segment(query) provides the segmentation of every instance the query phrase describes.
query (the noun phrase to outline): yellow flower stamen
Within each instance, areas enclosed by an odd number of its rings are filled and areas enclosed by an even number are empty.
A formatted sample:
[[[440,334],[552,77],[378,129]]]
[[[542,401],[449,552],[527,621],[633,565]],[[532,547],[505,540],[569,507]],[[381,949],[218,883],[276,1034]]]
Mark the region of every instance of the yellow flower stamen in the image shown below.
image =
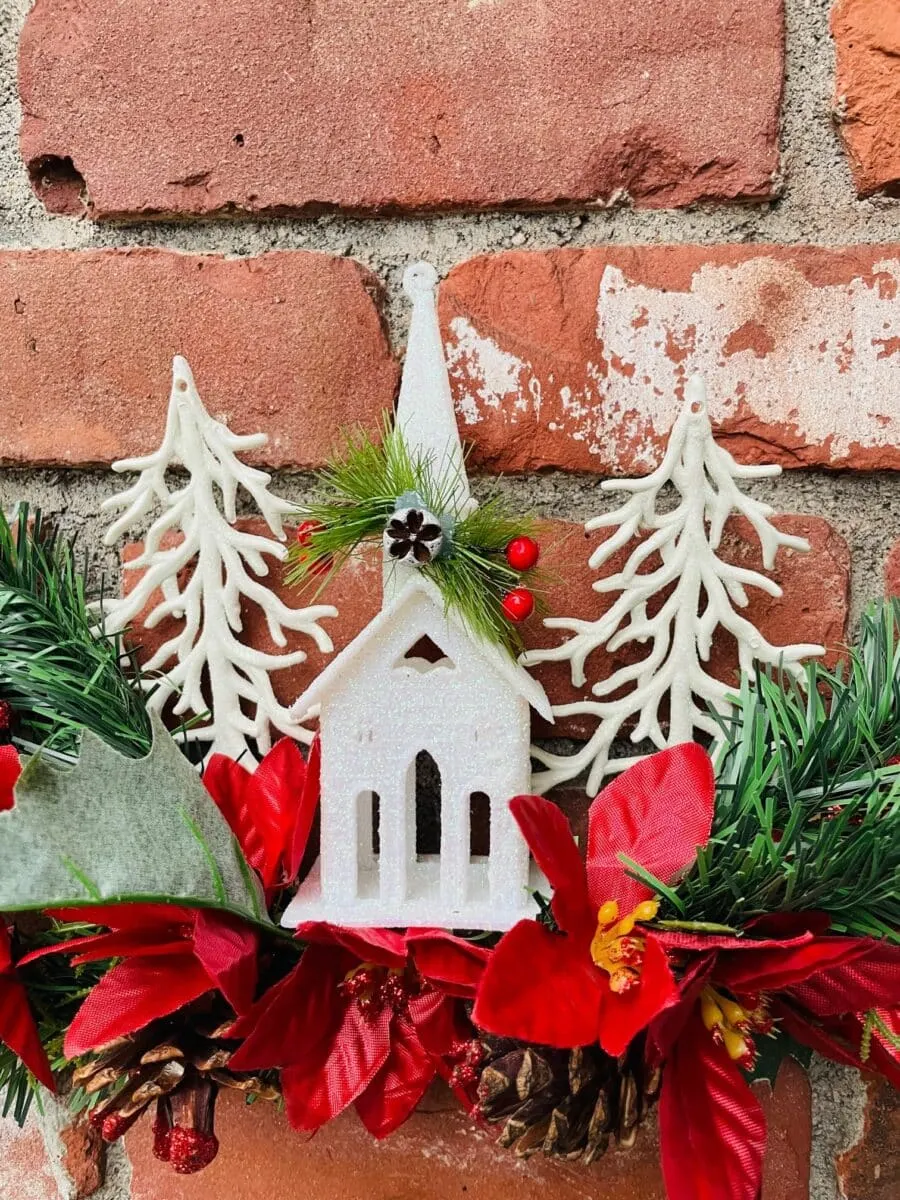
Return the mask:
[[[753,1032],[765,1033],[770,1031],[772,1026],[764,1003],[759,1003],[755,1009],[748,1009],[735,1000],[722,994],[710,985],[703,987],[700,998],[700,1013],[704,1026],[712,1035],[715,1042],[724,1047],[730,1059],[749,1069],[754,1065],[757,1055],[755,1043],[749,1034]]]
[[[598,912],[597,928],[591,944],[591,956],[594,964],[609,975],[611,992],[622,994],[630,990],[638,984],[645,942],[643,937],[631,935],[637,923],[650,921],[656,916],[659,906],[658,900],[643,901],[630,913],[620,919],[618,902],[608,901],[602,905]]]

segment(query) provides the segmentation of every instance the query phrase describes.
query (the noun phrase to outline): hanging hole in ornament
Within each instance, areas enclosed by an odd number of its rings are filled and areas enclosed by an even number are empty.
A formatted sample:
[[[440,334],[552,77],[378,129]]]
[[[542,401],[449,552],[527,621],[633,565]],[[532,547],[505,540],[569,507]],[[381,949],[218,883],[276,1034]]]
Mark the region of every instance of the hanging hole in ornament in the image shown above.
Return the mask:
[[[422,674],[426,674],[437,668],[455,669],[455,664],[442,648],[435,643],[429,636],[424,635],[409,647],[395,665],[395,669],[406,668],[411,668]]]
[[[441,854],[442,785],[440,771],[436,762],[428,751],[423,750],[417,754],[414,766],[415,779],[414,800],[416,861],[423,862]]]
[[[470,859],[474,860],[488,857],[490,853],[491,813],[491,804],[489,796],[485,792],[477,791],[470,794],[469,801],[469,823]]]

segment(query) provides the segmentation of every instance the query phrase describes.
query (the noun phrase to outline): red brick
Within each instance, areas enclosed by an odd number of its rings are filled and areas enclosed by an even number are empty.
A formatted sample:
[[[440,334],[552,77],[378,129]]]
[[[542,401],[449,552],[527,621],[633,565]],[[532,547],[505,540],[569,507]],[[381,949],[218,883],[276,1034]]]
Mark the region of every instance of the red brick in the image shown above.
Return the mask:
[[[0,1196],[5,1200],[59,1200],[59,1190],[52,1174],[44,1142],[35,1123],[31,1121],[21,1130],[12,1118],[0,1118]]]
[[[900,1182],[900,1094],[884,1079],[871,1078],[868,1082],[868,1092],[863,1133],[858,1143],[838,1157],[836,1168],[845,1200],[896,1200],[898,1186]]]
[[[896,0],[838,0],[831,13],[831,28],[836,47],[837,69],[834,98],[834,107],[858,192],[867,195],[883,190],[895,195],[900,184],[900,74],[896,66],[900,53],[900,2]]]
[[[258,457],[271,466],[307,467],[321,464],[333,447],[337,425],[358,423],[377,429],[383,409],[391,404],[399,376],[375,300],[379,291],[373,275],[352,260],[305,252],[272,253],[246,260],[143,249],[127,251],[33,251],[0,253],[0,341],[3,347],[3,381],[0,398],[4,461],[32,465],[91,465],[151,451],[162,439],[171,381],[171,358],[177,353],[187,356],[208,410],[240,433],[268,432],[271,444]]]
[[[885,565],[885,589],[887,595],[900,597],[900,540],[894,544],[889,553]]]
[[[652,0],[634,6],[614,0],[380,0],[290,4],[268,0],[234,4],[131,0],[101,6],[90,0],[37,0],[21,40],[22,151],[38,190],[51,210],[82,210],[81,191],[93,217],[327,210],[383,211],[602,204],[623,194],[646,206],[681,205],[700,199],[750,199],[772,195],[778,163],[778,128],[783,69],[783,0],[757,0],[752,6],[717,0],[691,5]]]
[[[849,553],[845,542],[825,520],[816,517],[788,516],[776,518],[779,529],[808,538],[812,547],[809,554],[780,550],[772,575],[785,590],[781,600],[751,589],[747,615],[773,643],[818,642],[835,648],[844,642],[848,607]],[[588,567],[588,556],[602,535],[585,535],[582,525],[556,521],[546,523],[541,536],[549,613],[595,620],[615,601],[615,595],[597,593],[591,585],[598,576]],[[329,584],[320,600],[337,605],[339,618],[324,623],[338,650],[344,647],[379,610],[381,602],[380,548],[364,561],[350,562]],[[317,651],[308,638],[288,633],[288,648],[308,650],[307,662],[272,675],[274,691],[282,703],[291,703],[319,673],[328,657]],[[568,664],[544,664],[534,670],[554,703],[561,704],[590,696],[589,686],[577,690],[571,683]],[[745,522],[733,522],[726,534],[722,556],[752,569],[762,569],[760,552]],[[278,652],[257,606],[248,606],[243,614],[246,640],[267,652]],[[736,679],[737,656],[729,635],[714,644],[712,670],[722,679]],[[553,645],[565,639],[560,631],[546,630],[536,617],[522,627],[528,647]],[[599,650],[590,660],[594,679],[606,676],[630,660],[622,651],[611,655]],[[136,635],[147,654],[174,634],[175,623],[169,620],[148,631],[139,628]],[[552,728],[555,734],[586,737],[595,726],[589,718],[568,718]],[[293,606],[301,602],[295,591],[284,586],[277,564],[270,579],[282,599]],[[627,548],[609,564],[609,574],[620,569],[628,552]],[[126,561],[139,553],[139,544],[125,547]],[[265,533],[262,522],[244,522],[245,526]],[[127,588],[137,582],[133,572],[124,573]],[[543,725],[536,732],[549,733]]]
[[[127,1148],[133,1167],[132,1200],[254,1200],[262,1193],[275,1197],[303,1194],[322,1200],[443,1200],[458,1196],[470,1200],[610,1200],[664,1200],[654,1118],[649,1118],[632,1151],[613,1150],[591,1167],[548,1160],[538,1154],[525,1162],[492,1143],[492,1135],[478,1130],[443,1090],[433,1089],[407,1124],[383,1142],[374,1141],[351,1111],[309,1139],[293,1133],[273,1106],[261,1103],[248,1108],[232,1095],[223,1094],[217,1112],[217,1130],[222,1146],[217,1160],[203,1173],[186,1179],[173,1175],[152,1156],[149,1122],[146,1118],[127,1136]],[[808,1083],[783,1067],[773,1095],[767,1085],[757,1089],[769,1120],[772,1157],[766,1169],[762,1200],[805,1200],[807,1193],[800,1191],[810,1139],[811,1117]]]
[[[263,1186],[266,1196],[283,1197],[300,1194],[323,1200],[446,1200],[450,1196],[471,1200],[585,1200],[664,1200],[653,1121],[642,1132],[631,1152],[611,1152],[591,1168],[555,1163],[537,1155],[525,1163],[492,1143],[492,1135],[478,1131],[449,1094],[435,1088],[414,1115],[396,1134],[376,1143],[351,1111],[328,1125],[311,1139],[291,1131],[285,1120],[271,1105],[259,1103],[249,1108],[224,1093],[217,1111],[217,1130],[222,1146],[217,1160],[202,1174],[183,1180],[152,1158],[149,1122],[144,1119],[126,1139],[133,1166],[132,1200],[225,1200],[257,1200]]]
[[[707,377],[714,428],[741,461],[772,461],[788,467],[900,468],[900,397],[896,385],[896,356],[900,351],[900,246],[862,245],[838,249],[773,246],[689,246],[603,247],[582,251],[512,252],[475,258],[455,268],[441,287],[440,304],[455,394],[464,432],[475,444],[476,461],[507,472],[552,467],[609,474],[645,473],[659,462],[687,375],[699,371]]]

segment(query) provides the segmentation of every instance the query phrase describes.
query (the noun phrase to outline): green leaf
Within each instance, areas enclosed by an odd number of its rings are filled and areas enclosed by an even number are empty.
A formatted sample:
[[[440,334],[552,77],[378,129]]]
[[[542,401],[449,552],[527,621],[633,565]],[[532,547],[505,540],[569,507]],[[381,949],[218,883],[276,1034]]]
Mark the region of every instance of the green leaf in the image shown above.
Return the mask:
[[[192,765],[186,760],[156,714],[152,716],[153,746],[144,759],[126,758],[89,731],[84,732],[79,761],[72,769],[53,766],[38,753],[30,759],[16,787],[14,809],[0,814],[0,912],[127,902],[171,903],[223,909],[259,923],[268,924],[258,882],[240,852],[235,839]]]
[[[757,1036],[755,1040],[758,1056],[756,1063],[749,1077],[754,1081],[761,1080],[768,1081],[773,1087],[782,1062],[787,1057],[792,1057],[807,1070],[812,1057],[812,1051],[782,1031],[778,1031],[774,1036]]]

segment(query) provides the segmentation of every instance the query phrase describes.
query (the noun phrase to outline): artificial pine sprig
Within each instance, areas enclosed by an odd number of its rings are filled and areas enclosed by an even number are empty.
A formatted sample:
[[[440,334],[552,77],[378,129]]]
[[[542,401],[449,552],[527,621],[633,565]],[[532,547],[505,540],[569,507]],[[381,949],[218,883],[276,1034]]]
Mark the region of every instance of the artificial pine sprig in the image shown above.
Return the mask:
[[[755,917],[777,912],[820,911],[829,914],[834,930],[900,941],[900,764],[894,762],[900,742],[900,602],[874,605],[863,618],[859,643],[843,666],[832,673],[820,663],[808,663],[804,685],[777,673],[757,673],[755,679],[744,678],[732,718],[723,725],[724,743],[718,758],[716,812],[709,844],[698,852],[695,866],[677,886],[667,888],[631,863],[628,870],[658,890],[663,898],[661,916],[682,921],[715,921],[739,930]]]
[[[420,568],[438,586],[448,608],[456,610],[475,634],[503,646],[513,655],[522,650],[521,638],[503,613],[502,599],[522,582],[523,574],[507,563],[504,552],[513,538],[534,533],[535,520],[512,513],[501,496],[494,496],[470,513],[457,511],[455,476],[440,472],[430,456],[412,453],[399,430],[387,419],[379,443],[363,431],[345,434],[342,451],[318,474],[323,498],[302,506],[298,513],[305,536],[290,549],[287,582],[302,588],[315,584],[321,591],[330,576],[367,543],[380,542],[387,524],[405,495],[417,495],[424,508],[446,522],[449,534],[447,550]]]
[[[76,564],[73,548],[43,521],[40,511],[21,505],[13,524],[0,511],[0,698],[7,700],[15,711],[17,736],[67,756],[77,754],[81,731],[86,727],[126,755],[140,757],[150,748],[150,726],[140,685],[140,673],[119,637],[107,636],[89,602],[84,577]]]

